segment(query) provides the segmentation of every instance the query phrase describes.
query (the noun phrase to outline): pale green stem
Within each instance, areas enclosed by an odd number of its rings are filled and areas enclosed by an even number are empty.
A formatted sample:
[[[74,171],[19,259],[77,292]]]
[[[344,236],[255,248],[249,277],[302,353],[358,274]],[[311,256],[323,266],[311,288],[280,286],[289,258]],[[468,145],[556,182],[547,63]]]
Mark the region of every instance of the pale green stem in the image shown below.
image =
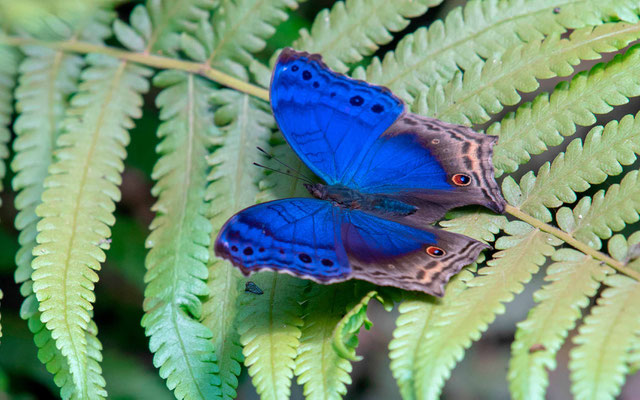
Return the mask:
[[[592,257],[605,263],[620,272],[639,281],[640,281],[640,272],[634,270],[626,267],[624,263],[614,259],[607,255],[601,252],[596,250],[584,243],[579,241],[570,234],[534,218],[520,210],[519,208],[507,204],[506,212],[519,219],[529,224],[542,231],[549,233],[582,252]]]
[[[10,45],[17,46],[32,45],[43,46],[59,50],[83,54],[92,53],[96,53],[108,55],[119,59],[133,62],[161,69],[170,69],[181,70],[204,76],[224,86],[249,94],[267,101],[269,100],[269,92],[265,89],[251,84],[214,69],[209,64],[181,60],[150,54],[146,52],[141,53],[137,53],[102,45],[98,45],[85,42],[69,41],[62,41],[58,42],[37,40],[31,38],[7,36],[0,36],[0,42]]]

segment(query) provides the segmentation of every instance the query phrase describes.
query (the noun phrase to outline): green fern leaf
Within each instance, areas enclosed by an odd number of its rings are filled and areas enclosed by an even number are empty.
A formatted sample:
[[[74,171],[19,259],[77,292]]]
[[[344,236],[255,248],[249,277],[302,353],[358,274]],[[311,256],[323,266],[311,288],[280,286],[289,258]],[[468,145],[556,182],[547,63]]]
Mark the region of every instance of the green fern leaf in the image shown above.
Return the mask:
[[[378,0],[371,1],[357,0],[348,0],[344,2],[336,2],[331,10],[326,9],[320,12],[316,17],[310,32],[305,29],[301,30],[300,38],[293,42],[293,48],[323,54],[325,63],[338,72],[347,72],[349,68],[347,64],[361,61],[363,57],[374,53],[380,44],[385,44],[391,41],[393,37],[389,32],[397,32],[403,30],[410,22],[405,18],[412,18],[424,14],[428,8],[440,4],[443,0],[398,0],[394,1]]]
[[[422,398],[417,385],[416,376],[419,372],[419,359],[424,354],[422,347],[425,343],[425,338],[430,335],[429,331],[437,317],[436,310],[447,305],[451,300],[455,300],[459,294],[467,288],[467,284],[474,276],[476,265],[472,265],[464,269],[450,280],[445,289],[445,295],[443,299],[437,299],[430,296],[419,294],[405,295],[405,300],[399,307],[400,315],[396,322],[397,326],[393,334],[394,338],[389,344],[392,372],[397,381],[404,399]],[[446,230],[470,236],[480,240],[491,242],[495,240],[494,234],[503,229],[507,222],[505,216],[498,216],[477,208],[468,210],[458,210],[448,214],[455,219],[443,221],[440,223]]]
[[[211,200],[209,213],[215,233],[236,212],[255,203],[258,192],[257,184],[263,176],[263,171],[246,161],[253,158],[258,159],[259,153],[255,147],[267,147],[274,121],[265,103],[251,98],[250,96],[229,90],[217,90],[212,99],[217,108],[214,119],[224,135],[218,139],[219,148],[209,157],[209,164],[213,168],[209,177],[210,183],[207,189],[207,198]],[[236,398],[237,377],[240,373],[243,358],[239,335],[237,331],[238,298],[241,294],[245,280],[237,269],[227,262],[215,257],[210,246],[211,262],[209,266],[210,276],[208,283],[210,296],[203,306],[203,323],[210,328],[214,335],[213,341],[221,372],[222,388],[222,396],[225,400]]]
[[[261,272],[252,276],[251,280],[263,290],[264,294],[259,296],[248,293],[240,297],[241,307],[238,327],[246,365],[255,387],[262,400],[276,400],[289,398],[290,388],[301,331],[302,322],[300,305],[295,299],[301,298],[306,282],[288,275],[271,272]]]
[[[157,27],[154,38],[147,36],[147,41],[150,42],[154,51],[160,51],[174,55],[179,45],[180,32],[191,32],[195,31],[198,22],[208,17],[210,10],[217,6],[218,0],[151,0],[146,2],[146,8],[149,16],[152,22],[152,26]],[[138,28],[139,31],[144,31],[141,27],[142,23],[136,23],[136,15],[132,12],[131,21],[131,25]]]
[[[204,199],[208,169],[206,156],[212,144],[211,124],[213,117],[208,108],[208,100],[212,90],[208,82],[191,74],[167,71],[156,76],[154,84],[166,88],[158,95],[157,103],[164,121],[157,131],[162,140],[157,149],[161,156],[154,167],[153,178],[157,182],[152,192],[159,198],[153,208],[157,213],[147,242],[151,248],[146,259],[147,268],[143,326],[150,339],[150,348],[154,353],[154,365],[160,369],[160,375],[167,380],[167,385],[179,399],[211,398],[220,395],[218,372],[210,329],[198,322],[202,314],[202,304],[200,298],[208,294],[206,284],[211,226],[205,216],[207,204]]]
[[[9,155],[8,143],[11,137],[11,134],[8,128],[12,118],[13,104],[13,88],[15,85],[15,77],[17,73],[19,60],[19,56],[15,49],[8,47],[0,46],[0,181],[3,179],[6,173],[6,168],[4,161]],[[0,182],[0,192],[3,190],[3,186]],[[0,290],[0,300],[4,295]],[[2,330],[0,325],[0,338],[2,335]]]
[[[12,120],[13,106],[13,89],[16,83],[15,80],[18,70],[18,66],[20,58],[18,53],[13,47],[0,46],[0,191],[4,190],[1,181],[6,173],[6,169],[4,161],[9,155],[9,150],[7,144],[11,137],[8,127]]]
[[[542,40],[537,40],[508,49],[500,58],[492,58],[481,64],[476,64],[463,74],[456,74],[452,81],[443,86],[439,84],[430,87],[428,110],[426,114],[449,122],[467,125],[484,123],[490,119],[490,115],[499,113],[505,105],[516,105],[521,99],[520,93],[532,92],[539,89],[539,79],[548,79],[558,76],[567,76],[573,73],[573,66],[584,60],[599,59],[603,53],[616,51],[621,49],[640,37],[640,24],[609,23],[594,27],[590,26],[573,31],[568,39],[561,39],[560,33],[555,33]]]
[[[483,63],[483,59],[498,58],[508,49],[524,42],[539,40],[553,33],[562,33],[569,29],[575,29],[590,25],[596,25],[614,18],[620,18],[629,22],[637,22],[636,5],[632,0],[613,3],[594,0],[583,1],[575,0],[542,0],[533,2],[524,0],[505,1],[491,0],[487,1],[471,0],[462,8],[457,8],[450,12],[444,22],[437,20],[428,29],[422,28],[402,39],[394,51],[387,54],[381,63],[377,58],[368,66],[366,76],[368,81],[388,87],[411,105],[419,93],[428,91],[429,87],[437,83],[446,84],[460,69],[468,71]]]
[[[275,33],[275,26],[288,19],[287,10],[297,8],[299,0],[230,0],[222,3],[214,14],[210,24],[214,27],[214,38],[210,53],[209,61],[215,66],[240,76],[238,68],[233,66],[233,61],[248,67],[253,60],[252,54],[262,50],[266,44],[265,40]]]
[[[33,274],[33,289],[40,303],[41,319],[51,331],[58,347],[67,359],[79,397],[87,396],[102,379],[93,375],[94,370],[87,366],[88,358],[96,355],[88,352],[85,334],[88,328],[94,294],[92,290],[98,278],[96,271],[105,257],[102,243],[110,234],[109,226],[114,222],[113,211],[120,194],[118,190],[125,152],[124,147],[129,139],[125,129],[133,126],[131,118],[140,116],[141,93],[149,88],[146,78],[151,73],[148,69],[129,65],[107,56],[91,55],[86,58],[90,66],[84,73],[79,93],[74,96],[65,125],[66,133],[58,138],[58,161],[50,167],[41,203],[35,211],[42,219],[38,224],[37,245],[34,249]],[[106,392],[95,389],[102,397]]]
[[[438,398],[445,382],[454,366],[464,356],[464,349],[470,346],[473,340],[477,340],[497,314],[504,312],[503,303],[511,301],[515,293],[522,292],[524,283],[530,280],[532,275],[553,251],[560,241],[521,222],[510,222],[504,229],[508,235],[500,238],[496,243],[496,248],[501,249],[488,263],[488,267],[478,269],[478,276],[468,281],[466,290],[451,287],[452,295],[446,294],[441,304],[428,315],[430,327],[426,330],[422,320],[403,327],[404,332],[411,331],[419,346],[411,348],[415,355],[414,362],[409,367],[411,371],[394,370],[394,376],[409,376],[411,380],[404,384],[403,397],[427,399]],[[393,344],[389,346],[395,349],[398,345]]]
[[[442,220],[439,225],[443,227],[448,231],[465,235],[489,243],[495,241],[495,237],[506,224],[508,220],[502,215],[497,215],[483,208],[475,207],[474,208],[454,210],[448,213],[447,217],[452,219]]]
[[[79,77],[83,58],[73,55],[64,55],[59,52],[40,47],[23,47],[26,57],[22,64],[23,72],[20,78],[20,84],[16,90],[17,108],[20,113],[14,125],[14,130],[17,136],[13,144],[15,154],[11,166],[15,174],[12,183],[14,190],[19,193],[16,197],[14,203],[18,213],[15,220],[16,228],[21,231],[18,240],[21,246],[16,255],[16,263],[15,282],[21,284],[21,292],[25,299],[21,311],[21,317],[29,320],[29,325],[39,347],[38,352],[39,358],[45,362],[49,371],[54,372],[54,382],[64,382],[67,386],[60,386],[63,398],[69,398],[73,392],[73,382],[69,374],[67,363],[57,349],[50,333],[41,322],[38,310],[38,302],[32,289],[31,275],[33,270],[31,266],[33,249],[36,245],[37,225],[39,219],[36,214],[35,209],[41,202],[41,196],[44,190],[44,181],[53,158],[53,148],[60,131],[66,105],[64,100],[77,89],[76,84]]]
[[[637,159],[636,154],[640,152],[640,122],[636,123],[633,117],[628,115],[619,122],[612,120],[606,127],[596,126],[588,134],[583,145],[581,139],[574,139],[567,148],[566,152],[558,154],[551,164],[547,162],[539,169],[535,182],[528,192],[528,197],[518,206],[533,216],[548,221],[552,218],[546,207],[557,207],[565,203],[571,203],[576,201],[576,192],[582,192],[586,190],[593,184],[598,184],[604,182],[608,176],[621,174],[623,165],[630,165]]]
[[[576,399],[613,399],[619,394],[626,375],[629,371],[628,360],[628,353],[637,339],[637,335],[640,330],[640,308],[636,305],[640,304],[640,284],[632,279],[618,274],[607,277],[604,282],[609,288],[604,291],[578,331],[578,335],[573,339],[576,346],[571,352],[569,366],[571,373],[572,391]]]
[[[467,288],[467,282],[473,278],[476,270],[476,264],[465,268],[451,279],[445,287],[445,296],[441,299],[419,293],[404,294],[404,300],[398,307],[400,314],[396,322],[396,328],[393,333],[393,338],[389,344],[392,373],[398,384],[403,400],[421,398],[416,377],[420,357],[423,353],[422,346],[431,326],[436,320],[437,309],[447,304],[450,300],[454,299]]]
[[[543,153],[549,147],[558,145],[563,142],[563,137],[575,134],[576,125],[589,126],[596,122],[595,114],[604,114],[610,112],[614,106],[627,103],[629,98],[640,95],[640,47],[634,46],[623,55],[616,56],[610,63],[597,65],[590,70],[576,75],[570,83],[562,82],[555,89],[551,95],[545,94],[540,95],[532,102],[520,106],[516,113],[510,113],[500,122],[489,127],[486,133],[500,136],[500,140],[494,149],[494,163],[497,177],[505,172],[514,172],[520,164],[526,163],[531,155]]]
[[[583,242],[597,249],[602,248],[601,239],[609,239],[614,231],[621,231],[627,224],[637,222],[640,217],[640,178],[637,170],[629,172],[620,183],[609,186],[606,192],[602,190],[597,192],[593,197],[583,197],[575,207],[573,211],[566,207],[561,208],[558,212],[557,219],[559,227]]]
[[[374,298],[384,304],[384,299],[380,296],[376,290],[371,290],[363,296],[357,294],[355,298],[362,298],[353,305],[349,305],[349,310],[341,319],[335,328],[333,336],[333,346],[338,356],[349,360],[358,361],[362,358],[356,355],[356,350],[358,343],[358,339],[357,335],[362,327],[369,329],[374,324],[367,318],[367,310],[369,302]]]
[[[549,282],[534,294],[534,299],[538,304],[530,311],[526,321],[519,322],[512,348],[512,357],[510,362],[508,375],[512,396],[516,399],[544,399],[548,383],[547,370],[553,370],[556,366],[555,356],[567,337],[569,331],[574,328],[581,315],[581,309],[589,305],[589,299],[594,296],[608,273],[613,273],[612,269],[602,266],[597,260],[571,249],[562,249],[553,254],[554,263],[548,267],[545,281]]]
[[[334,333],[338,324],[345,315],[347,308],[351,304],[356,293],[357,283],[353,282],[347,282],[339,284],[326,286],[311,283],[305,290],[303,325],[296,362],[295,373],[298,377],[298,383],[304,386],[304,395],[307,400],[332,399],[341,399],[347,392],[346,385],[351,384],[350,373],[352,369],[351,363],[334,349],[333,343]]]
[[[61,397],[68,398],[77,395],[66,360],[57,348],[49,330],[41,323],[37,300],[32,288],[31,274],[32,250],[36,246],[37,224],[39,220],[35,210],[40,203],[49,166],[52,162],[54,145],[61,129],[67,98],[76,91],[83,59],[78,56],[65,54],[45,47],[27,46],[21,48],[26,57],[21,65],[20,83],[16,91],[17,109],[20,113],[14,125],[16,136],[13,146],[15,153],[11,166],[15,174],[11,184],[17,193],[14,204],[18,211],[15,221],[16,228],[21,231],[18,239],[20,247],[16,255],[15,281],[21,285],[21,293],[25,298],[20,313],[21,317],[28,320],[28,324],[38,348],[38,357],[54,375],[54,381],[61,389]],[[107,10],[96,10],[88,20],[77,21],[70,30],[71,22],[50,18],[49,23],[70,35],[92,43],[101,43],[110,33],[108,28],[113,16]],[[87,342],[99,345],[99,341],[87,333]]]

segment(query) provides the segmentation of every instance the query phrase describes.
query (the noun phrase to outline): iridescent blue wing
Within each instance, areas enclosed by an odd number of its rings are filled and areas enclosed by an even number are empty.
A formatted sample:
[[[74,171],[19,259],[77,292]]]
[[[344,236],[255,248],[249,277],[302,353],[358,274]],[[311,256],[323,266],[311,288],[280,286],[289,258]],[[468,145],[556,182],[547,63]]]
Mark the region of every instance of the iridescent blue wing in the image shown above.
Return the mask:
[[[259,270],[266,269],[289,273],[302,278],[308,278],[321,283],[342,281],[349,278],[350,272],[348,258],[342,247],[336,244],[340,242],[339,226],[334,222],[340,218],[339,211],[328,202],[314,199],[292,198],[259,204],[241,211],[228,220],[221,230],[215,244],[215,251],[218,256],[228,259],[246,275]]]
[[[392,286],[408,290],[415,290],[439,296],[443,296],[443,285],[464,266],[474,261],[480,251],[489,246],[468,237],[428,227],[420,229],[383,219],[363,212],[338,208],[327,202],[314,199],[293,198],[265,203],[243,210],[230,219],[221,230],[215,244],[215,251],[218,256],[228,259],[246,275],[256,271],[266,269],[284,272],[321,283],[332,283],[354,278],[368,281],[380,285]]]
[[[283,49],[274,68],[270,90],[270,101],[276,121],[285,138],[297,154],[311,170],[329,184],[343,183],[355,167],[361,163],[366,151],[372,144],[404,111],[404,103],[385,88],[349,78],[330,70],[321,60],[320,55]]]
[[[382,194],[417,207],[417,211],[405,218],[400,218],[401,222],[419,226],[438,220],[451,208],[472,204],[482,205],[500,213],[504,211],[505,201],[495,180],[492,159],[493,147],[498,137],[478,133],[464,126],[449,124],[438,120],[409,113],[405,113],[375,141],[367,151],[360,165],[355,168],[346,186],[359,188],[360,192]]]

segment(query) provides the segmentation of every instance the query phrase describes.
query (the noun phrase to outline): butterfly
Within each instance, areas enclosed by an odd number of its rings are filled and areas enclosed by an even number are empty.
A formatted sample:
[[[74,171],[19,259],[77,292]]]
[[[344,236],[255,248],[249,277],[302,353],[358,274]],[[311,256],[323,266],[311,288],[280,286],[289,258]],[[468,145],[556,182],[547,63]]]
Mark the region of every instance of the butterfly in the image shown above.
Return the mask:
[[[354,279],[442,296],[445,283],[464,266],[474,261],[480,252],[490,246],[466,236],[441,230],[430,225],[444,216],[449,209],[470,204],[479,204],[501,214],[506,204],[494,178],[492,153],[497,137],[480,134],[466,127],[447,123],[408,112],[403,101],[386,88],[350,78],[329,69],[318,55],[286,48],[282,51],[274,68],[270,89],[270,102],[276,121],[286,140],[298,156],[326,184],[314,183],[304,185],[314,198],[291,198],[262,203],[243,210],[231,217],[221,229],[215,243],[215,251],[218,256],[229,260],[246,275],[264,269],[282,272],[326,284]]]

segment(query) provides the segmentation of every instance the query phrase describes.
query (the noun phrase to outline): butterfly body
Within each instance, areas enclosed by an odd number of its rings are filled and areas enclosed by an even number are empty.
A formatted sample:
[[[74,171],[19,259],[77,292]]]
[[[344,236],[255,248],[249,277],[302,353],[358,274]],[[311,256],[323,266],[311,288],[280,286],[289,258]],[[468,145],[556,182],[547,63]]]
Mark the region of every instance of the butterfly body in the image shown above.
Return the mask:
[[[383,194],[375,194],[363,193],[345,186],[339,185],[305,184],[305,186],[311,195],[321,200],[326,200],[331,202],[334,206],[349,209],[356,209],[377,214],[400,217],[407,216],[416,212],[418,208],[399,200],[397,200]]]
[[[295,198],[272,201],[247,208],[236,214],[222,227],[215,244],[216,255],[229,260],[246,275],[265,269],[286,273],[324,283],[340,282],[352,278],[443,296],[445,283],[464,266],[475,260],[479,252],[490,247],[474,239],[430,226],[452,208],[470,204],[481,204],[499,213],[504,210],[505,202],[494,179],[491,158],[495,137],[479,134],[468,128],[405,112],[405,104],[385,88],[352,79],[332,71],[323,63],[319,55],[284,49],[273,71],[270,98],[275,118],[284,136],[299,157],[326,183],[304,185],[314,198]]]

